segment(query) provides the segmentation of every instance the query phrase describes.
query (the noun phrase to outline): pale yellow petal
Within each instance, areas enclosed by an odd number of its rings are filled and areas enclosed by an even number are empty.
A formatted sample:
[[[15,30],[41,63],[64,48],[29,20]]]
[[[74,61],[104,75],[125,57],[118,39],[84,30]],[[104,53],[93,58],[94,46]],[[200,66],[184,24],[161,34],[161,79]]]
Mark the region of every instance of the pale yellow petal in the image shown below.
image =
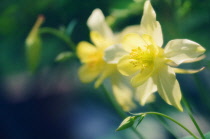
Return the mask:
[[[129,111],[133,110],[136,106],[133,100],[133,98],[134,88],[131,86],[128,78],[124,76],[124,77],[118,73],[113,76],[112,76],[111,80],[113,92],[115,97],[117,101],[123,109],[125,111]]]
[[[147,101],[151,95],[152,94],[157,91],[157,86],[154,82],[152,78],[149,78],[147,81],[138,87],[136,89],[136,97],[138,101],[139,101],[142,106],[146,104],[144,103],[147,103]]]
[[[184,39],[177,39],[175,40],[171,40],[166,46],[164,50],[166,57],[173,61],[178,65],[182,63],[191,61],[192,62],[197,60],[197,58],[205,52],[205,50],[202,46],[197,43],[190,40]]]
[[[160,68],[158,74],[157,73],[156,84],[157,84],[158,92],[160,95],[165,101],[167,103],[170,105],[172,105],[178,109],[178,110],[183,111],[183,109],[180,102],[181,100],[181,92],[179,84],[177,80],[176,79],[175,74],[172,68],[166,65],[165,65]]]
[[[128,34],[133,33],[140,34],[140,25],[131,25],[133,26],[129,26],[124,29],[123,30],[119,35],[120,35],[120,38],[124,38],[122,37]]]
[[[202,55],[194,59],[187,60],[181,63],[191,63],[199,61],[204,59],[205,58],[207,57],[204,55]]]
[[[157,21],[156,20],[156,14],[149,0],[145,1],[144,10],[141,22],[140,29],[141,33],[143,34],[147,34],[151,36],[153,38],[157,45],[161,47],[163,43],[163,39],[161,26],[159,22]]]
[[[109,47],[106,49],[105,48],[104,56],[104,60],[108,63],[113,64],[117,64],[121,57],[125,55],[129,53],[128,52],[124,50],[120,44],[116,44],[114,45],[113,45]]]
[[[117,65],[117,67],[120,73],[126,76],[128,76],[134,74],[138,71],[140,71],[140,67],[138,66],[134,66],[130,61],[130,56],[128,55],[126,55],[122,57],[119,61]]]
[[[77,47],[77,55],[81,61],[82,62],[86,63],[84,62],[87,61],[90,55],[94,55],[94,52],[95,54],[97,50],[96,47],[95,47],[91,44],[87,42],[83,41],[79,43]]]
[[[93,10],[93,12],[92,13],[88,19],[87,24],[90,30],[92,31],[96,31],[100,33],[103,37],[111,39],[113,38],[113,33],[111,29],[108,25],[105,20],[105,18],[101,10],[97,8],[98,9]]]
[[[96,80],[95,85],[94,87],[97,88],[101,85],[103,81],[113,73],[117,71],[116,65],[112,64],[105,64],[105,65],[98,79]]]
[[[191,74],[199,72],[205,69],[205,67],[203,67],[201,68],[196,70],[188,69],[188,70],[177,68],[173,68],[173,69],[176,73],[185,74]]]
[[[103,37],[99,32],[93,31],[91,32],[90,33],[90,37],[92,41],[95,45],[97,47],[101,48],[105,48],[112,45],[114,43],[109,40]]]
[[[80,82],[87,83],[91,82],[100,74],[101,70],[101,67],[95,66],[91,66],[87,64],[82,65],[79,69],[78,73],[79,75],[79,79],[82,81]]]
[[[152,76],[154,69],[154,67],[152,66],[150,67],[148,67],[144,69],[141,71],[131,79],[131,83],[133,87],[137,87],[143,84]]]
[[[131,52],[132,49],[135,49],[139,47],[142,49],[144,49],[146,48],[144,47],[148,45],[142,37],[143,36],[138,35],[140,34],[131,33],[126,35],[125,35],[122,41],[122,45],[126,51]]]

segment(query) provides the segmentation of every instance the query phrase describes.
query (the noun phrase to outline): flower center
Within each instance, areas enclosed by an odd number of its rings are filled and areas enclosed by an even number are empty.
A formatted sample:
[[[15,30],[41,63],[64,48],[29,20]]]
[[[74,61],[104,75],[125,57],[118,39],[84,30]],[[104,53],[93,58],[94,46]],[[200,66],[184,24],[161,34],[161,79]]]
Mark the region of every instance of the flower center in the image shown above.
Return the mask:
[[[158,51],[160,51],[156,48],[158,47],[156,47],[152,45],[147,45],[149,46],[144,47],[144,49],[143,49],[139,47],[136,48],[131,51],[129,59],[130,59],[130,63],[135,67],[138,67],[143,70],[144,69],[154,64],[154,60],[157,55],[158,55]]]

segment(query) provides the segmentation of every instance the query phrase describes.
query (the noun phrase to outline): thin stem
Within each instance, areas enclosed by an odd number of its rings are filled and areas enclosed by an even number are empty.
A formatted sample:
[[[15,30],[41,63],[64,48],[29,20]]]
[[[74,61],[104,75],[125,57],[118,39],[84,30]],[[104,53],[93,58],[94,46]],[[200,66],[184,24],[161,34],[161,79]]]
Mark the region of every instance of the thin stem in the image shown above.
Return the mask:
[[[189,104],[183,96],[182,100],[184,104],[186,107],[188,114],[195,126],[199,133],[202,138],[203,139],[205,139],[205,137],[197,123],[194,117],[193,118],[192,110]]]
[[[156,112],[146,112],[143,114],[150,114],[162,116],[172,121],[184,129],[191,135],[196,139],[200,139],[195,135],[188,129],[183,125],[174,119],[164,114]]]
[[[121,108],[114,98],[106,89],[102,84],[102,88],[105,93],[106,96],[110,102],[113,106],[114,108],[123,120],[124,119],[127,117],[127,116],[123,110]],[[142,135],[136,130],[137,129],[132,126],[131,128],[133,132],[137,135],[139,139],[143,139]]]
[[[72,50],[73,51],[75,51],[75,47],[76,48],[74,43],[69,36],[62,32],[62,31],[52,28],[47,27],[43,28],[40,28],[39,33],[43,34],[44,33],[48,33],[54,35],[64,41]]]
[[[169,133],[173,136],[175,137],[173,138],[178,138],[176,135],[169,126],[166,120],[167,119],[165,119],[162,117],[156,115],[156,119],[160,121],[160,122]],[[150,106],[149,109],[151,109],[152,112],[155,108],[157,111],[157,107],[152,106],[154,105],[148,105]],[[154,108],[153,109],[153,107],[154,107]]]

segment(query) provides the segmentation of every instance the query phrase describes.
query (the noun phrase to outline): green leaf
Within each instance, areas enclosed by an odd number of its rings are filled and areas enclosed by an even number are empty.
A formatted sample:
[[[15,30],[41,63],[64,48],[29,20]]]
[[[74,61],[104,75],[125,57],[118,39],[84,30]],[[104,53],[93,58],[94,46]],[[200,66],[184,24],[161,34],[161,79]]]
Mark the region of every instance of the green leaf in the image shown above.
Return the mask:
[[[69,35],[71,35],[77,23],[77,21],[76,20],[72,20],[68,25],[66,29],[66,33]]]
[[[188,137],[180,138],[181,139],[194,139],[194,137],[190,136],[186,136]]]
[[[63,52],[61,53],[56,57],[55,61],[60,62],[66,61],[67,60],[75,56],[74,55],[72,52]]]
[[[126,118],[125,118],[120,125],[116,130],[117,131],[123,130],[128,128],[132,126],[134,124],[135,120],[137,117],[135,116],[130,116]]]
[[[146,115],[147,114],[143,114],[139,116],[139,119],[137,124],[136,127],[140,124]]]

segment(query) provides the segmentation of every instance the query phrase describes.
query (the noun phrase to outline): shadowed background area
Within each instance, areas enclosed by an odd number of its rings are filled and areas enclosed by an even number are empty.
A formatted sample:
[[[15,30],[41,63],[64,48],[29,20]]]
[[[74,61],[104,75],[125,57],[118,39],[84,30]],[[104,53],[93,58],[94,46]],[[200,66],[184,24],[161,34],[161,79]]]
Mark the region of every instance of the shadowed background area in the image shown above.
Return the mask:
[[[36,73],[32,75],[28,72],[27,68],[24,43],[26,38],[34,24],[39,14],[45,16],[45,21],[42,27],[49,27],[59,29],[65,29],[74,22],[72,33],[68,36],[76,43],[83,40],[89,41],[89,30],[85,24],[92,11],[96,8],[100,8],[106,16],[112,15],[115,21],[109,24],[116,33],[128,25],[139,24],[141,19],[144,0],[106,0],[102,1],[92,0],[59,0],[47,0],[43,1],[39,0],[35,1],[29,0],[1,0],[0,5],[0,110],[0,139],[105,139],[133,139],[137,138],[134,133],[130,130],[114,132],[122,120],[114,110],[101,89],[94,89],[92,84],[83,84],[78,80],[77,71],[80,65],[79,59],[73,59],[60,63],[55,61],[56,56],[61,52],[69,50],[68,46],[61,40],[52,35],[48,34],[42,35],[42,45],[41,62]],[[209,119],[210,113],[209,93],[210,85],[210,48],[209,43],[210,33],[210,1],[206,0],[151,0],[153,6],[157,14],[157,18],[160,22],[162,27],[164,38],[164,44],[173,39],[186,38],[197,42],[206,48],[206,58],[202,61],[180,67],[196,69],[205,66],[205,70],[199,73],[192,75],[177,75],[184,96],[188,99],[192,106],[199,124],[204,133],[210,131],[210,123]],[[156,101],[143,107],[139,106],[134,112],[149,111],[152,106],[157,111],[165,113],[174,117],[188,127],[198,135],[197,131],[185,113],[180,113],[174,108],[168,105],[156,94]],[[165,129],[156,118],[152,116],[148,116],[138,127],[139,131],[143,133],[148,139],[173,139],[172,134]],[[169,122],[175,133],[181,137],[188,135],[183,129]]]

